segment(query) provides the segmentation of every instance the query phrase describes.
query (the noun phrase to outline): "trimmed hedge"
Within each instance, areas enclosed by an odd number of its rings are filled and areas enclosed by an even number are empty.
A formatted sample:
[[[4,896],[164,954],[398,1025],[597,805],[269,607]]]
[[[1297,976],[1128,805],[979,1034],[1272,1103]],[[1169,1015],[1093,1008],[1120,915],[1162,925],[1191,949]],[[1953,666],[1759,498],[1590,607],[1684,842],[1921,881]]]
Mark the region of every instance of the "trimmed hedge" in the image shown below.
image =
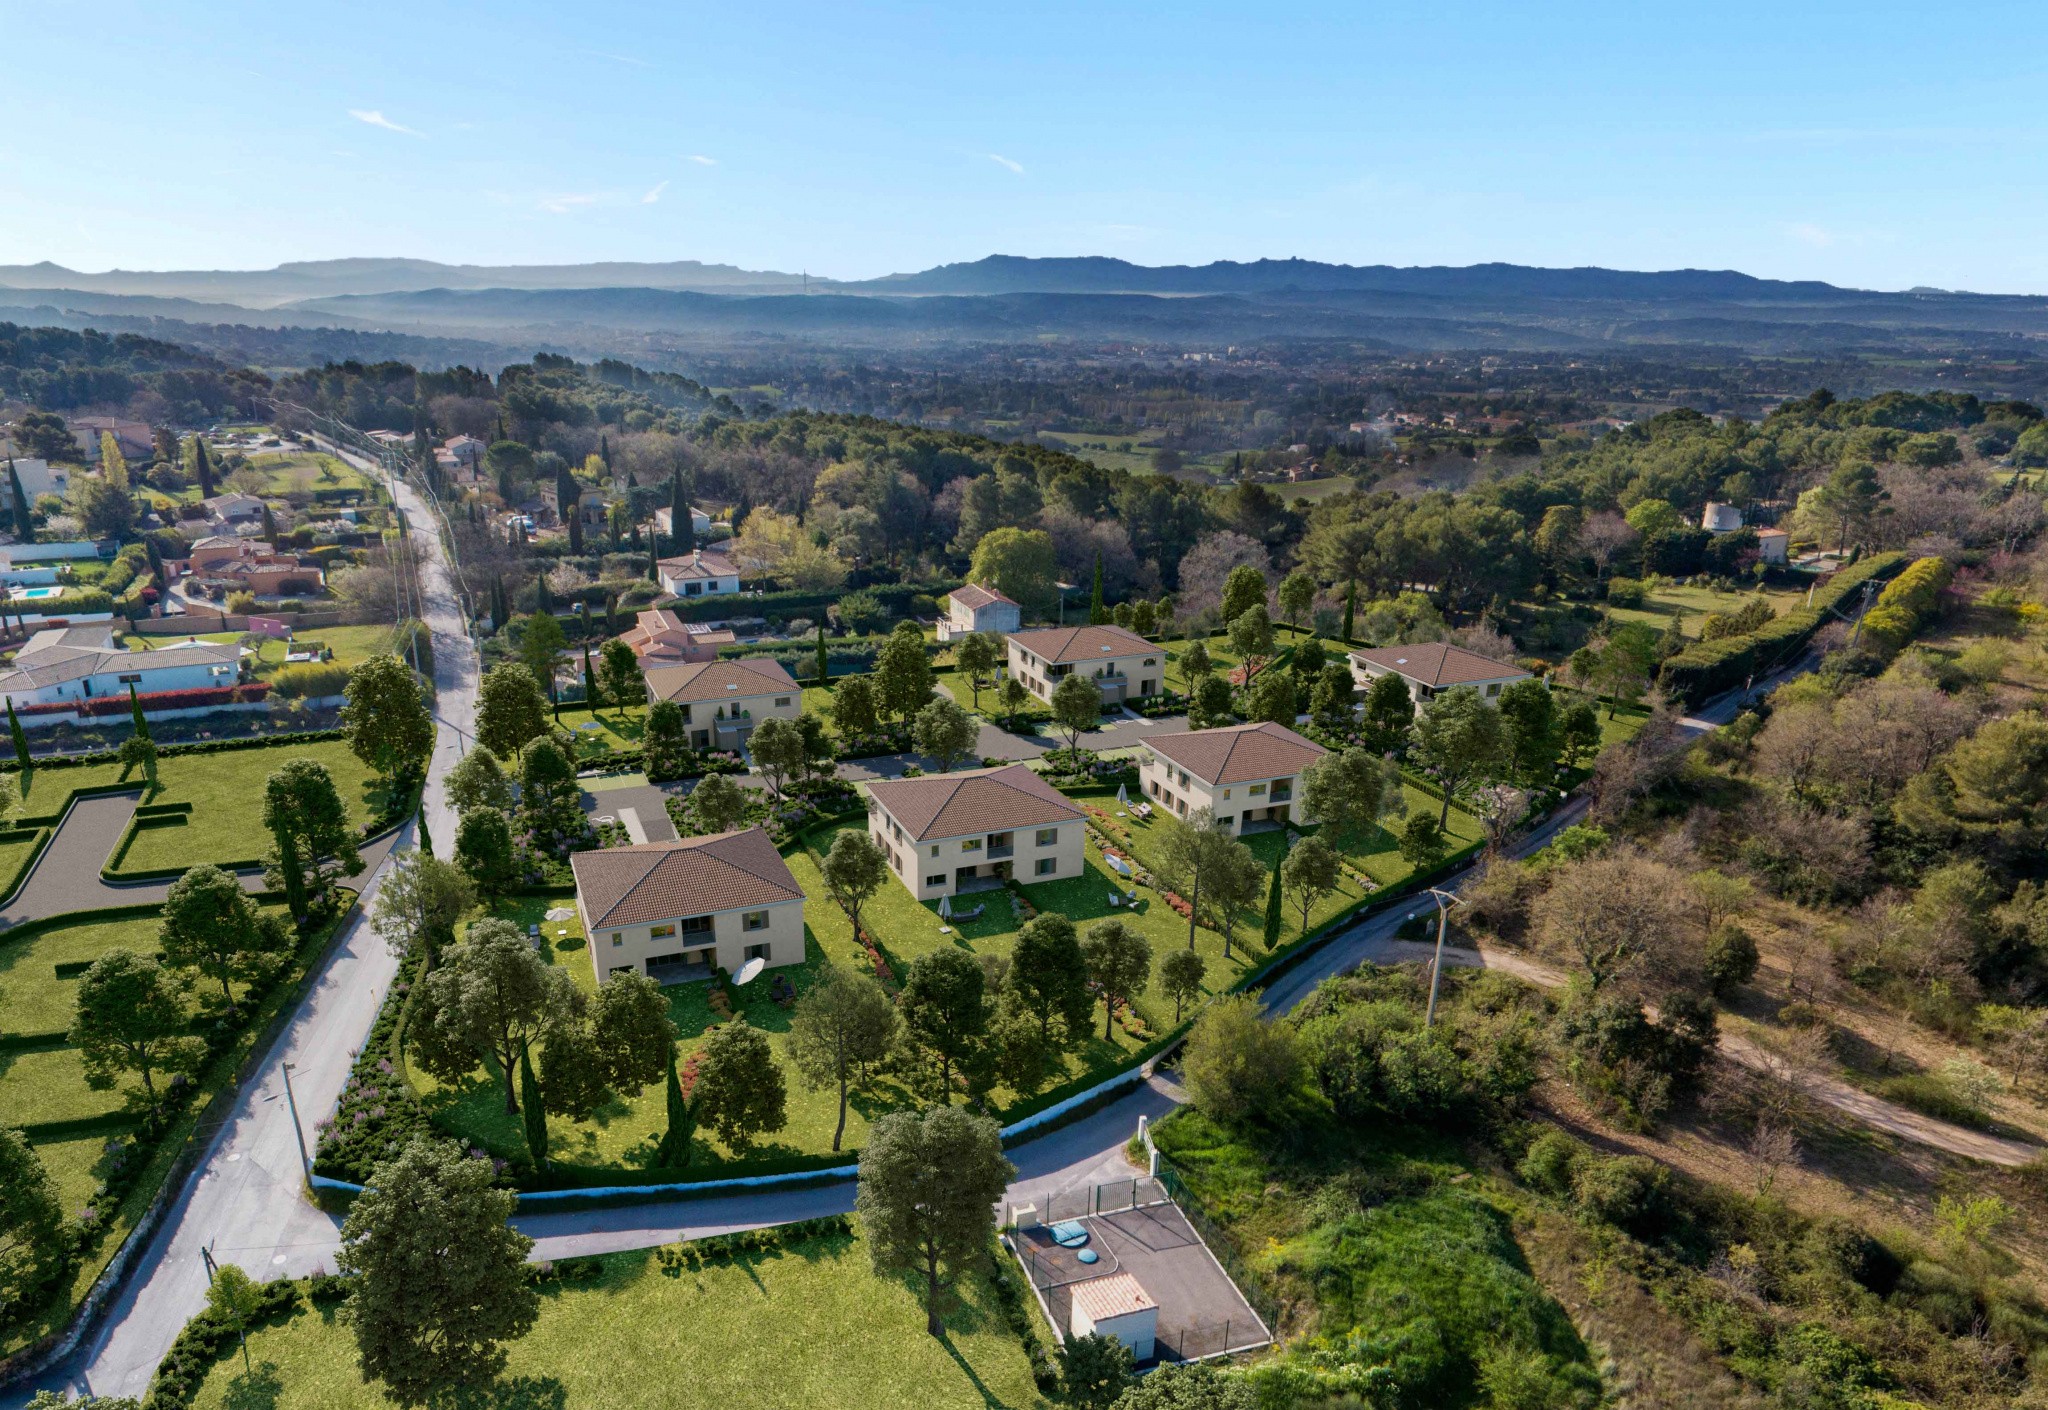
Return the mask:
[[[779,590],[756,594],[745,592],[735,595],[666,600],[661,604],[685,621],[704,621],[748,617],[817,617],[846,594],[844,590],[818,591]],[[871,586],[867,589],[892,616],[910,616],[915,597],[941,597],[962,585],[963,579],[951,578],[922,583]]]
[[[144,1404],[144,1410],[180,1410],[194,1402],[213,1366],[236,1351],[241,1335],[233,1321],[208,1309],[193,1317],[180,1332],[157,1369]],[[277,1324],[289,1318],[300,1307],[300,1291],[293,1281],[282,1279],[260,1285],[258,1307],[249,1322],[250,1329]]]
[[[158,748],[159,758],[200,755],[282,745],[304,744],[346,738],[346,731],[336,728],[230,739],[163,745]],[[45,770],[119,762],[118,750],[101,750],[93,752],[34,759],[32,769]],[[138,782],[76,791],[80,794],[130,791],[144,786]],[[15,819],[16,826],[35,824],[54,824],[61,814],[47,817]],[[19,771],[19,764],[10,753],[0,760],[0,773]]]
[[[1895,552],[1876,555],[1841,569],[1814,592],[1812,607],[1802,607],[1776,619],[1752,633],[1693,644],[1665,661],[1659,679],[1664,690],[1690,707],[1740,685],[1754,673],[1761,674],[1786,663],[1803,648],[1832,616],[1831,609],[1869,580],[1886,581],[1900,572],[1905,564],[1905,554]]]

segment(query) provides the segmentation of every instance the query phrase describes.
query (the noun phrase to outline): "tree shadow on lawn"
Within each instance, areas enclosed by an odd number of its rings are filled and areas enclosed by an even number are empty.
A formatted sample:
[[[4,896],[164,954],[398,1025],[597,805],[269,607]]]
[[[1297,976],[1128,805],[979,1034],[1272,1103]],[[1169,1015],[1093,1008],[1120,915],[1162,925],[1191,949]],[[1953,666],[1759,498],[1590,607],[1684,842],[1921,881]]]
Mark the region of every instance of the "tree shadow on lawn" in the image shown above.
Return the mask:
[[[279,1368],[274,1362],[265,1361],[257,1364],[252,1370],[237,1373],[227,1385],[221,1401],[224,1410],[274,1410],[284,1392],[284,1383]]]
[[[479,1387],[466,1387],[437,1394],[426,1401],[430,1410],[565,1410],[567,1403],[566,1386],[556,1377],[536,1377],[520,1376]]]

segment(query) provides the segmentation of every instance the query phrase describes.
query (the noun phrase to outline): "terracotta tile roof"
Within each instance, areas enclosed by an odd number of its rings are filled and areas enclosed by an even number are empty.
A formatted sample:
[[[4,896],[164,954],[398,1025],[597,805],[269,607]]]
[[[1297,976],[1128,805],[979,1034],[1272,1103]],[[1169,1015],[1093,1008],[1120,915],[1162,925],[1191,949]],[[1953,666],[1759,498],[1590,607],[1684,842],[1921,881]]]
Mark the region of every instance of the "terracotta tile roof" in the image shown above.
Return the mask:
[[[757,827],[702,837],[572,853],[570,858],[588,931],[803,900],[802,891],[766,831]]]
[[[1350,652],[1353,661],[1380,667],[1431,687],[1440,687],[1526,676],[1530,674],[1510,663],[1500,662],[1446,643],[1420,643],[1411,645],[1371,648]]]
[[[1268,721],[1214,729],[1150,737],[1143,741],[1147,746],[1195,776],[1212,785],[1256,781],[1296,774],[1328,752],[1324,747],[1283,726]]]
[[[739,569],[731,558],[716,552],[698,551],[691,554],[658,560],[658,567],[661,573],[672,579],[691,580],[738,576]]]
[[[652,699],[688,703],[707,702],[776,693],[795,693],[798,684],[782,665],[770,657],[651,667],[644,672]]]
[[[1085,818],[1084,812],[1021,762],[996,768],[910,779],[875,781],[868,786],[875,800],[916,842],[1056,824]]]
[[[998,591],[970,583],[948,594],[949,598],[971,611],[997,603],[1006,603],[1016,607],[1016,602]]]
[[[1046,661],[1056,664],[1074,663],[1160,652],[1160,648],[1137,634],[1113,625],[1044,628],[1010,634],[1008,639]]]
[[[1775,528],[1763,528],[1755,530],[1756,536],[1760,539],[1767,537],[1778,538],[1789,538],[1789,531]]]
[[[1158,1306],[1132,1273],[1120,1272],[1073,1284],[1070,1289],[1072,1307],[1087,1316],[1091,1322],[1099,1322],[1148,1310],[1156,1310]]]

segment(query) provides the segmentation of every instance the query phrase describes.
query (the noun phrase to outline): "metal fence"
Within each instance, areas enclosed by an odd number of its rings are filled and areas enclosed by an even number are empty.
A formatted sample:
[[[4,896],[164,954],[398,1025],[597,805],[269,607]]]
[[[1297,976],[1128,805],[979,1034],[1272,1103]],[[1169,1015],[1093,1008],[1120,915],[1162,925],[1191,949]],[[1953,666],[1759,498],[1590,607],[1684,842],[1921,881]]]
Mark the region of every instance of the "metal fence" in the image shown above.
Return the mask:
[[[1115,1213],[1142,1205],[1162,1202],[1170,1198],[1166,1188],[1159,1180],[1141,1176],[1058,1193],[1048,1197],[1038,1216],[1043,1223],[1052,1224],[1094,1215]]]

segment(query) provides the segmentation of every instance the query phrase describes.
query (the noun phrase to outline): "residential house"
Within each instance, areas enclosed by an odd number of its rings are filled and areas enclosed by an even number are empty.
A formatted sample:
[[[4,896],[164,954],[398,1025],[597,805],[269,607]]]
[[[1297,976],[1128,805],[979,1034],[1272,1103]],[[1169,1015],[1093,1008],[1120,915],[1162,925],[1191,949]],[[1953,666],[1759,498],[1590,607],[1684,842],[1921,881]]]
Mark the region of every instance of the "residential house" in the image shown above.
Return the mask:
[[[320,591],[324,584],[324,573],[317,565],[302,563],[295,555],[271,552],[247,538],[215,536],[194,543],[186,570],[194,581],[219,584],[230,591],[245,590],[260,596],[291,595]]]
[[[70,485],[70,467],[62,465],[52,467],[44,458],[14,457],[10,460],[15,474],[19,479],[25,496],[31,505],[44,496],[67,497]],[[6,493],[9,487],[0,482],[0,493]]]
[[[1140,765],[1140,782],[1145,795],[1163,810],[1182,818],[1207,807],[1225,830],[1237,833],[1256,823],[1315,822],[1300,810],[1300,775],[1328,750],[1281,724],[1261,722],[1192,732],[1150,736],[1141,741],[1146,751]]]
[[[805,962],[804,894],[766,831],[756,827],[706,836],[572,853],[570,859],[594,977],[599,983],[620,972],[642,973],[665,984],[708,978],[716,967],[735,972],[756,957],[772,968]]]
[[[192,640],[141,651],[120,650],[114,644],[112,625],[98,624],[38,631],[17,651],[12,668],[0,674],[0,695],[21,706],[127,695],[131,684],[139,694],[235,685],[240,676],[240,648],[234,644]]]
[[[67,417],[67,425],[87,463],[97,464],[100,457],[101,433],[111,431],[124,458],[133,461],[150,459],[154,454],[154,435],[151,427],[146,423],[125,418],[100,415],[84,415]]]
[[[1024,763],[912,779],[878,780],[869,784],[869,831],[900,881],[920,902],[955,894],[978,882],[1013,877],[1025,883],[1077,878],[1085,871],[1086,814]]]
[[[739,569],[734,561],[723,553],[698,549],[687,555],[658,560],[657,569],[663,590],[675,596],[682,597],[738,593],[740,585]]]
[[[672,537],[674,532],[674,516],[670,507],[665,506],[655,509],[653,517],[656,532],[664,538]],[[693,533],[700,536],[708,533],[713,523],[711,515],[701,507],[692,506],[690,511]]]
[[[644,674],[651,702],[672,701],[681,707],[693,747],[740,750],[762,718],[796,719],[800,715],[801,689],[785,668],[771,657],[743,659],[645,667]]]
[[[1783,565],[1788,563],[1790,535],[1788,531],[1775,528],[1765,528],[1756,531],[1760,560],[1768,564]]]
[[[1127,629],[1111,625],[1042,628],[1012,633],[1007,637],[1009,673],[1041,700],[1048,701],[1062,678],[1077,672],[1096,680],[1104,705],[1118,705],[1131,696],[1143,697],[1159,693],[1164,689],[1165,655],[1159,647]]]
[[[206,515],[206,522],[224,532],[256,531],[260,528],[266,501],[260,497],[231,491],[201,501]]]
[[[1360,688],[1369,687],[1372,681],[1389,673],[1401,676],[1408,684],[1411,697],[1418,705],[1432,700],[1441,691],[1457,686],[1473,686],[1488,703],[1496,701],[1504,685],[1530,677],[1530,673],[1514,666],[1447,643],[1420,643],[1408,645],[1362,649],[1350,653],[1353,675]]]
[[[711,661],[716,659],[720,647],[733,644],[737,638],[730,629],[680,621],[673,612],[663,609],[647,609],[637,613],[635,626],[621,635],[642,663],[643,670],[657,666]]]
[[[975,633],[1011,634],[1021,630],[1021,606],[997,590],[974,584],[968,584],[947,594],[945,613],[939,618],[937,636],[940,642]]]
[[[563,504],[559,487],[551,483],[544,483],[538,488],[541,502],[559,525],[566,527],[570,513],[578,514],[585,529],[603,529],[607,524],[609,508],[604,490],[590,486],[577,486],[575,506]]]
[[[478,438],[466,435],[458,435],[444,440],[439,451],[448,454],[456,463],[473,471],[480,466],[487,448],[486,443]]]

